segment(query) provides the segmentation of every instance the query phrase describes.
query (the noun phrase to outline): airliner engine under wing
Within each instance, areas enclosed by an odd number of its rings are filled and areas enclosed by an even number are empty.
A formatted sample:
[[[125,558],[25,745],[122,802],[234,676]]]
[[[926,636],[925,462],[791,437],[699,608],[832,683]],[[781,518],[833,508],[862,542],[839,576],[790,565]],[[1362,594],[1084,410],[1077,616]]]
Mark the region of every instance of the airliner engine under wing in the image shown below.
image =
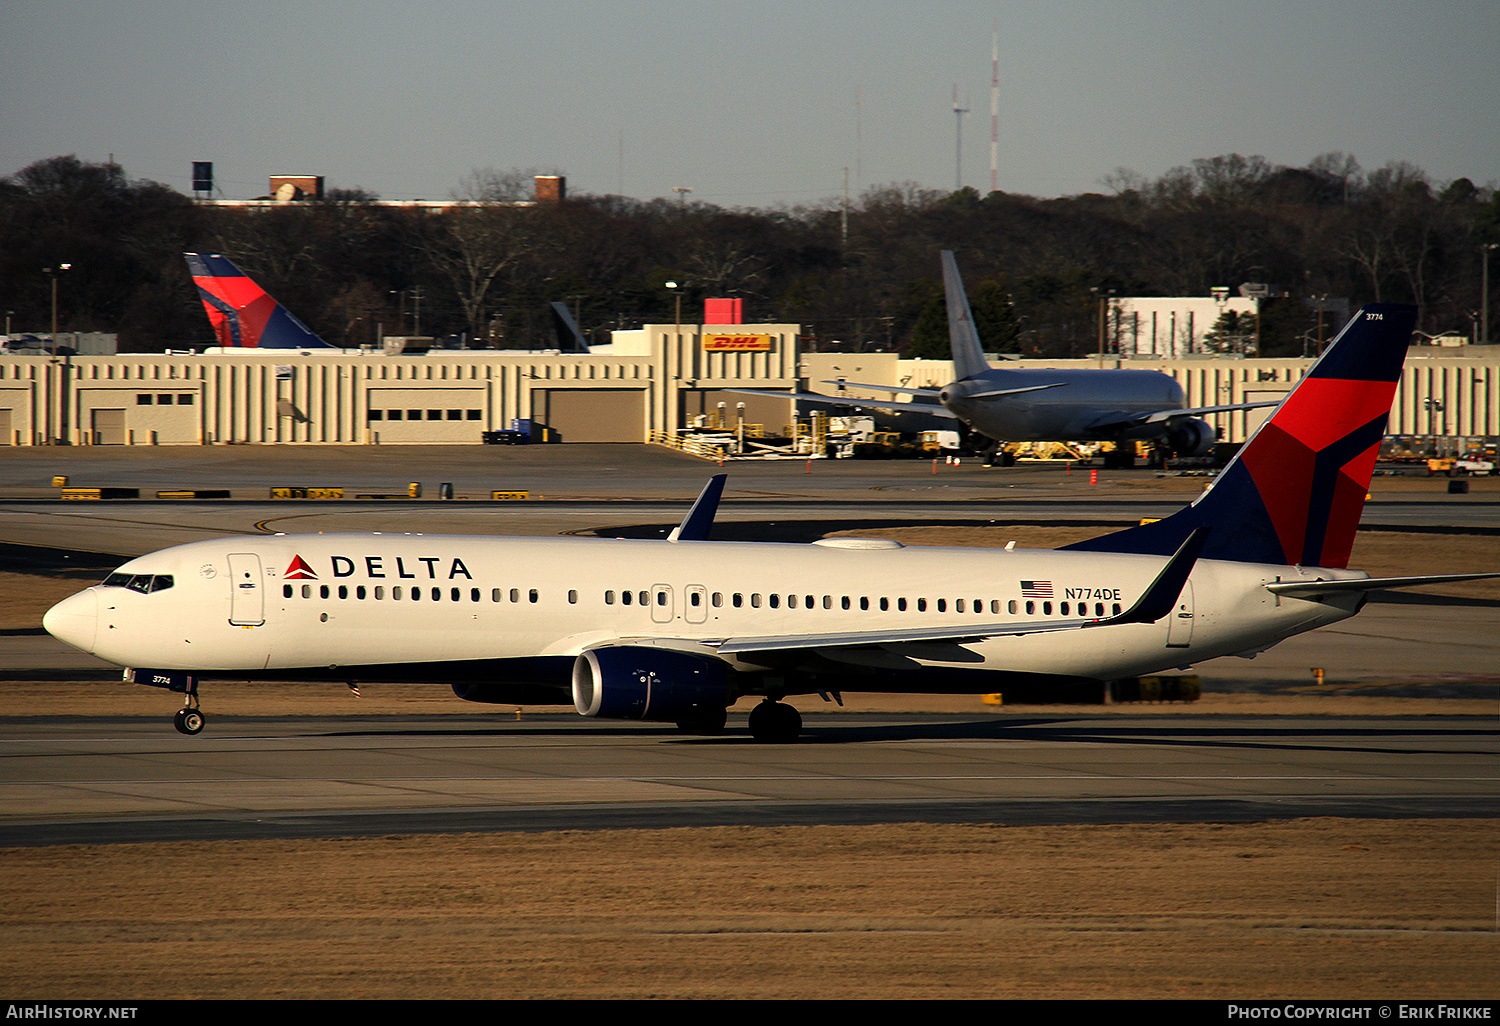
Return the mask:
[[[335,348],[324,341],[243,272],[229,258],[216,254],[185,253],[186,260],[213,330],[223,348],[257,348],[290,349]]]
[[[982,693],[1132,677],[1230,654],[1249,654],[1358,612],[1369,589],[1497,575],[1477,574],[1374,580],[1346,565],[1415,316],[1412,306],[1365,307],[1214,483],[1192,505],[1165,519],[1058,551],[921,548],[875,539],[827,539],[807,545],[708,541],[724,477],[715,477],[669,540],[302,534],[201,541],[131,559],[104,581],[54,606],[43,621],[53,636],[127,668],[127,678],[186,693],[176,726],[188,734],[202,729],[198,680],[424,681],[450,684],[463,699],[509,703],[572,702],[584,716],[660,721],[711,734],[723,728],[726,708],[743,696],[760,696],[749,725],[759,740],[792,740],[802,721],[783,696],[847,690]]]
[[[1015,369],[991,367],[984,354],[952,251],[941,252],[955,380],[942,388],[914,388],[842,381],[823,383],[912,396],[911,402],[881,401],[815,393],[788,393],[763,390],[731,389],[762,395],[888,411],[931,414],[960,420],[976,431],[997,441],[1127,441],[1161,439],[1179,456],[1207,455],[1217,438],[1214,428],[1200,418],[1207,414],[1275,405],[1265,402],[1187,408],[1183,390],[1174,378],[1158,371],[1115,369]]]

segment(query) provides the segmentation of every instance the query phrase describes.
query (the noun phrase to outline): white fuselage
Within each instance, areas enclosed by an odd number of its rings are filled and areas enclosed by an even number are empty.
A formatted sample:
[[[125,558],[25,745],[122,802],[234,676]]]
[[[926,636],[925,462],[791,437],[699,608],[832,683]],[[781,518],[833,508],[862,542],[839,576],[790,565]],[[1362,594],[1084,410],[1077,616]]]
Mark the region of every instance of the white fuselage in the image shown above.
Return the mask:
[[[298,535],[208,541],[178,546],[129,561],[103,584],[67,599],[47,613],[46,629],[70,644],[121,665],[231,677],[310,669],[359,679],[358,666],[424,664],[441,681],[444,662],[574,656],[597,646],[640,642],[710,648],[726,639],[1005,624],[1104,617],[1129,608],[1162,569],[1162,557],[1061,551],[905,547],[853,549],[822,545],[375,534]],[[1262,586],[1277,581],[1362,577],[1363,573],[1199,560],[1172,614],[1157,622],[984,638],[816,648],[817,658],[853,668],[943,667],[1109,679],[1149,673],[1227,654],[1264,649],[1284,638],[1353,615],[1358,596],[1318,600],[1274,596]],[[753,653],[723,657],[735,669],[766,665]]]

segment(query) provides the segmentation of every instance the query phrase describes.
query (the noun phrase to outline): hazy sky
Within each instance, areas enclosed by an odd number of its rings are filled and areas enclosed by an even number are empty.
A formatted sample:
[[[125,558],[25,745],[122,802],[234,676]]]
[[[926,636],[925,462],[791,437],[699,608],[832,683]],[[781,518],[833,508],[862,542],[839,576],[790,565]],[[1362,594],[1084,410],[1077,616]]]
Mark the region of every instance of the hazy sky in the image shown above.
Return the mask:
[[[555,168],[568,176],[570,191],[653,197],[691,186],[691,198],[731,207],[813,203],[838,195],[848,167],[851,192],[893,181],[950,189],[955,180],[954,84],[971,113],[963,119],[963,182],[989,190],[991,31],[1000,32],[1000,189],[1044,197],[1102,190],[1101,178],[1121,166],[1151,177],[1191,159],[1235,152],[1298,166],[1331,149],[1353,153],[1367,170],[1396,159],[1418,164],[1440,183],[1463,175],[1482,185],[1500,180],[1500,5],[1496,0],[1234,0],[1055,1],[776,0],[714,4],[643,0],[273,2],[0,0],[0,175],[60,153],[100,162],[112,154],[131,177],[157,179],[187,192],[191,160],[213,160],[220,190],[231,199],[262,195],[273,173],[323,174],[331,187],[362,187],[390,199],[447,197],[473,168]]]

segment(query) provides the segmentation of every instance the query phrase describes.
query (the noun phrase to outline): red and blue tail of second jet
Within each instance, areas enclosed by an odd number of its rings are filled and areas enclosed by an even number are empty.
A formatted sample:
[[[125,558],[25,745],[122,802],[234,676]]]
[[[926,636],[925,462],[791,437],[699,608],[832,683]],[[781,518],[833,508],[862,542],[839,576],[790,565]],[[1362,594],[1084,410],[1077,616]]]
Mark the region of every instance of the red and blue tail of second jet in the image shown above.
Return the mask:
[[[1172,555],[1195,527],[1213,527],[1201,558],[1257,563],[1346,568],[1416,317],[1416,306],[1378,304],[1363,307],[1213,483],[1192,505],[1163,520],[1070,546],[1074,550]]]
[[[291,349],[332,348],[224,256],[213,254],[185,253],[187,261],[212,327],[222,347]]]

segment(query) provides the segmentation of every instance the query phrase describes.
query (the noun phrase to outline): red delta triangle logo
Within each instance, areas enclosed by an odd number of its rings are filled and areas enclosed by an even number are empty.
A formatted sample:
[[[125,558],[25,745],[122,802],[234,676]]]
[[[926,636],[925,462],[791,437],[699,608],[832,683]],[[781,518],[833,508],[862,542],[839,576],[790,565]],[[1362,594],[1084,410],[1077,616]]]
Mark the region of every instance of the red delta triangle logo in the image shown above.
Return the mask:
[[[296,554],[283,575],[283,579],[290,580],[294,579],[317,580],[317,574],[300,556]]]

